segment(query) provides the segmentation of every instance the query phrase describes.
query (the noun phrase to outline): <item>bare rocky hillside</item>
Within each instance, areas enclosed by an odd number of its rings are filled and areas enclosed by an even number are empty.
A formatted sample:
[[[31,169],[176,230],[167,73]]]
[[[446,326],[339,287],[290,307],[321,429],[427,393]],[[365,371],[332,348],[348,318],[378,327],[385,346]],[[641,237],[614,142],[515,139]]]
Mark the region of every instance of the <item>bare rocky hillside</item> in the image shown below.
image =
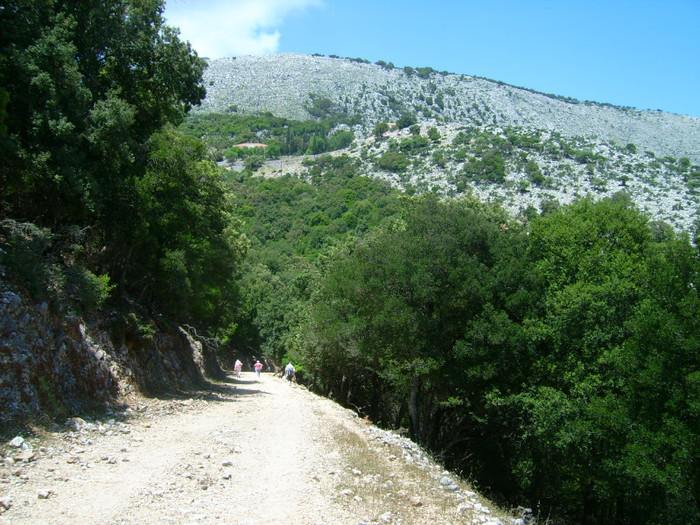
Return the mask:
[[[700,118],[654,111],[644,111],[591,102],[580,102],[544,94],[469,75],[437,72],[427,68],[415,68],[413,72],[345,59],[293,54],[276,54],[261,56],[249,56],[212,60],[205,72],[206,98],[198,112],[228,112],[233,105],[240,111],[248,113],[267,111],[279,116],[302,120],[313,117],[308,110],[313,105],[313,97],[328,98],[337,109],[349,115],[359,115],[365,126],[369,127],[380,121],[394,121],[405,112],[416,113],[421,120],[448,123],[497,126],[556,131],[566,136],[636,144],[640,150],[650,150],[661,156],[688,157],[695,163],[700,163]]]

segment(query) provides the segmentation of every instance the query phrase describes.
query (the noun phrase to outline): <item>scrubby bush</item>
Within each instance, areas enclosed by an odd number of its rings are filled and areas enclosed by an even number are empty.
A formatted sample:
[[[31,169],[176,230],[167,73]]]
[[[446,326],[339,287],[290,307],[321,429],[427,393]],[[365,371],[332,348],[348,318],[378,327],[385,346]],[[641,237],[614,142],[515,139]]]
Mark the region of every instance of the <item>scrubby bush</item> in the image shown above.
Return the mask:
[[[395,151],[390,150],[383,153],[377,160],[377,164],[379,168],[397,173],[405,171],[408,166],[409,161],[405,154]]]

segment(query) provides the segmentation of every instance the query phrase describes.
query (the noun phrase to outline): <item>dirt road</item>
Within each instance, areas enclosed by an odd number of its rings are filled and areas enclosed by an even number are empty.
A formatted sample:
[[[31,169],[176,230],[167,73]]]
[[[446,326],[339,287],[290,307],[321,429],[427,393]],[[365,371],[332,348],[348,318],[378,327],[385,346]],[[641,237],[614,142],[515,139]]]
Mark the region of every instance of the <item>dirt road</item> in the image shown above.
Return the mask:
[[[273,524],[360,524],[511,523],[501,514],[500,519],[463,483],[440,468],[408,440],[377,428],[336,404],[271,375],[244,373],[241,378],[232,378],[190,398],[164,400],[137,398],[124,410],[94,421],[75,418],[62,430],[26,440],[22,446],[6,445],[0,476],[0,524]]]

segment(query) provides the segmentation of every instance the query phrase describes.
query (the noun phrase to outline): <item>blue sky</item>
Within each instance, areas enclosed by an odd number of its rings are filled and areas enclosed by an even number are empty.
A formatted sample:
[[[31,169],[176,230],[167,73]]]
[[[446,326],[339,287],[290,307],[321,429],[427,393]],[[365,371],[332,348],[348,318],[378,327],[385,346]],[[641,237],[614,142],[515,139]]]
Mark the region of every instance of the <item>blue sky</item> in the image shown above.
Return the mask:
[[[180,28],[181,39],[189,41],[200,56],[213,58],[274,53],[314,53],[392,62],[397,66],[428,67],[441,71],[480,76],[547,93],[641,109],[659,110],[700,117],[700,0],[447,0],[439,1],[387,0],[167,0],[165,16],[169,25]]]

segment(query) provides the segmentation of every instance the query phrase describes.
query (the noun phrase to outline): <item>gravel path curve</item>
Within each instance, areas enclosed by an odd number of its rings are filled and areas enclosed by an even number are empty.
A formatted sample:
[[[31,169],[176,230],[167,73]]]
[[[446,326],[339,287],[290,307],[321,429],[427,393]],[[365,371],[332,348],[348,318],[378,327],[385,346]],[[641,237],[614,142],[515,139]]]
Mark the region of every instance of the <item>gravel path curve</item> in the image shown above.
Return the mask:
[[[465,484],[446,473],[409,440],[377,428],[329,400],[266,373],[259,380],[254,373],[243,373],[242,378],[230,378],[209,391],[178,399],[134,398],[126,409],[107,419],[86,420],[74,417],[65,428],[25,441],[25,449],[7,446],[0,472],[0,524],[7,524],[256,524],[290,523],[294,524],[471,523],[509,523],[509,518],[497,519],[489,508]]]

